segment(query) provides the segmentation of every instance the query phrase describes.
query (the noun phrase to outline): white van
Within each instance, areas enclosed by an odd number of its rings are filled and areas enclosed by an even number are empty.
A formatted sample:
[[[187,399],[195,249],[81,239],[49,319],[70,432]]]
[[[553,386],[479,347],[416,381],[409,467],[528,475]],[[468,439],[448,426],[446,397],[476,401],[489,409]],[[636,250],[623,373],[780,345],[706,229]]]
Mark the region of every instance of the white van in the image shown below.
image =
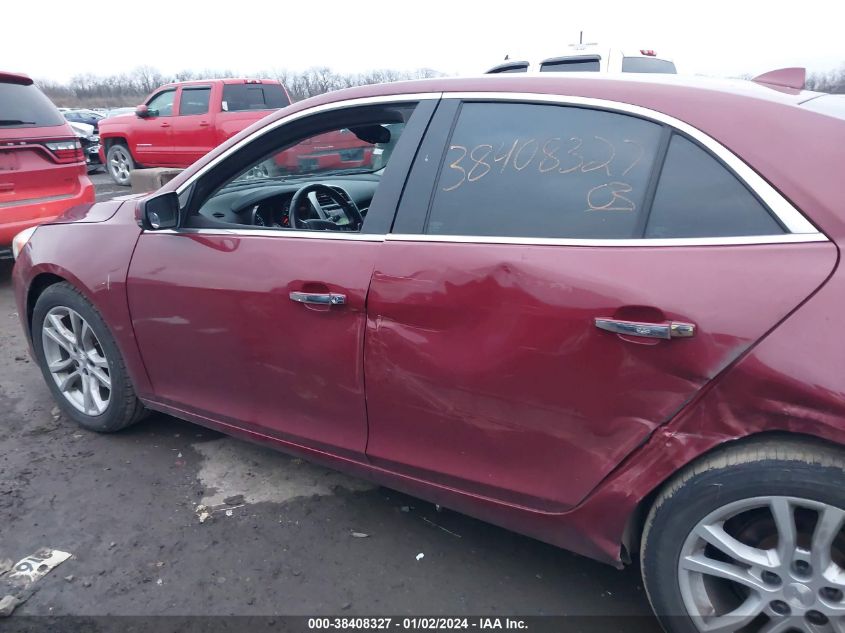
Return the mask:
[[[530,61],[510,59],[486,71],[487,74],[533,72],[621,72],[644,73],[677,73],[674,61],[657,56],[654,50],[648,49],[633,50],[614,48],[609,49],[589,44],[571,45],[572,51],[568,55],[544,58],[539,61]]]

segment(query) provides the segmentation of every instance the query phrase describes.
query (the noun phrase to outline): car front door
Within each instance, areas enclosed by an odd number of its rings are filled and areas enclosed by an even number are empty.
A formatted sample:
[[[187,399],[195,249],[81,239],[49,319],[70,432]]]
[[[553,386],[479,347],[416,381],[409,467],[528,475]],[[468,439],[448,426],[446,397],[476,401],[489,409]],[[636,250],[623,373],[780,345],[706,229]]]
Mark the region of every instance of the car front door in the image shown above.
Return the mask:
[[[308,446],[330,447],[333,452],[363,458],[367,432],[363,374],[363,354],[367,294],[374,264],[392,222],[402,184],[436,102],[398,99],[398,103],[356,107],[348,102],[265,132],[182,189],[187,219],[178,230],[143,232],[134,253],[128,278],[128,298],[137,341],[161,409],[181,411]],[[380,118],[393,125],[401,118],[401,130],[390,130],[397,147],[384,172],[321,175],[320,170],[286,179],[260,177],[258,166],[315,134],[360,125],[361,134],[378,132],[374,140],[387,141]],[[341,189],[356,201],[365,218],[361,230],[288,230],[291,195],[300,188],[316,183]],[[301,198],[300,217],[315,212],[324,192]],[[322,213],[331,218],[339,212],[323,198]],[[325,228],[329,219],[316,223]]]
[[[708,137],[666,117],[640,118],[622,103],[606,109],[567,105],[564,98],[537,97],[537,102],[482,97],[462,103],[454,121],[445,98],[419,151],[391,234],[378,254],[369,297],[365,363],[370,434],[366,455],[376,465],[488,499],[547,512],[561,512],[576,505],[631,452],[819,286],[835,265],[837,250],[755,173]]]
[[[178,98],[178,114],[173,119],[172,129],[173,149],[173,164],[187,166],[198,160],[216,146],[216,132],[213,123],[214,114],[210,113],[210,106],[212,89],[211,85],[188,85],[180,88]]]
[[[132,147],[133,155],[140,164],[147,166],[165,166],[173,164],[173,130],[172,126],[176,89],[166,89],[157,93],[147,101],[148,117],[137,117],[133,125],[134,147]]]

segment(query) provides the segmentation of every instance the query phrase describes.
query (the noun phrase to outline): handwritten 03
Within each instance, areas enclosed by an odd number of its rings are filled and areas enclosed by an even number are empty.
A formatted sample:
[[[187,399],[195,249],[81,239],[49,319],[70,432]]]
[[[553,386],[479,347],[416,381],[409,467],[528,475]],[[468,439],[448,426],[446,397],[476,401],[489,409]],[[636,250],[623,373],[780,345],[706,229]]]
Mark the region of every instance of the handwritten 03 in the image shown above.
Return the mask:
[[[634,188],[622,179],[639,164],[644,154],[643,146],[639,142],[629,139],[622,140],[625,150],[633,150],[633,158],[621,159],[614,144],[606,138],[595,135],[589,143],[599,150],[600,159],[589,159],[581,152],[585,141],[579,137],[571,137],[565,141],[560,137],[553,137],[541,142],[536,139],[515,139],[511,144],[503,143],[497,148],[488,143],[481,143],[471,148],[457,144],[450,145],[449,152],[456,153],[456,158],[449,163],[449,173],[454,173],[459,179],[441,189],[445,192],[455,191],[467,183],[475,183],[491,173],[534,171],[543,174],[570,174],[596,172],[608,177],[608,182],[593,187],[586,192],[587,211],[636,211],[636,205],[628,196]],[[619,180],[609,180],[614,177],[613,169],[621,169],[618,175]]]

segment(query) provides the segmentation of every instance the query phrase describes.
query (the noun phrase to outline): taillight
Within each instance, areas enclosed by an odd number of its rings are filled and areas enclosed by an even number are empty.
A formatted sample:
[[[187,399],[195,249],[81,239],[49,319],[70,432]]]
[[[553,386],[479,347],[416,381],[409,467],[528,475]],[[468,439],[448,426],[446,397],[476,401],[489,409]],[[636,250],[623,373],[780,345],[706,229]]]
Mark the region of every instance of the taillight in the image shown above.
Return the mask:
[[[640,53],[645,56],[649,56],[653,57],[657,55],[656,54],[654,50],[650,49],[642,49],[641,48]]]
[[[82,151],[81,144],[78,139],[71,140],[53,141],[44,143],[44,145],[53,155],[58,163],[71,163],[84,161],[84,156]]]

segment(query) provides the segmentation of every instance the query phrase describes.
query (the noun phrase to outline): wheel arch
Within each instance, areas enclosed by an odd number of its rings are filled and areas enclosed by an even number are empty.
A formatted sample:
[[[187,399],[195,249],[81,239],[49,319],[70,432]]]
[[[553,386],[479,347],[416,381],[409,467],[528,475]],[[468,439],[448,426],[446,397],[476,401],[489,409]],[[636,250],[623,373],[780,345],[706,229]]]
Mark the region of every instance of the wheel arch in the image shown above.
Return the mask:
[[[103,141],[104,147],[104,154],[108,157],[109,150],[115,145],[123,145],[135,164],[136,168],[141,168],[142,166],[138,160],[130,145],[129,140],[127,135],[122,134],[120,135],[111,136],[101,140]]]
[[[103,143],[103,153],[108,154],[113,145],[117,143],[122,143],[127,146],[126,139],[121,136],[111,136],[104,138],[100,137]]]
[[[123,144],[129,149],[128,141],[126,137],[119,135],[103,138],[104,150],[107,153],[112,146],[116,144]]]
[[[810,445],[839,451],[845,454],[845,446],[808,433],[775,430],[759,432],[725,441],[693,457],[663,478],[639,501],[629,516],[622,535],[621,558],[626,565],[633,559],[638,560],[642,545],[642,538],[647,519],[652,508],[657,500],[664,491],[699,465],[724,453],[743,451],[757,444],[770,443],[797,444]]]
[[[78,320],[88,326],[90,350],[85,348],[84,329],[79,330],[71,323],[75,336],[55,346],[64,348],[65,353],[52,360],[61,360],[61,366],[53,369],[47,347],[48,339],[58,341],[63,335],[44,336],[43,331],[34,336],[30,333],[32,352],[59,407],[65,414],[85,428],[99,432],[115,432],[145,417],[146,411],[134,388],[134,382],[126,364],[125,353],[107,320],[82,289],[53,273],[44,273],[34,278],[27,295],[27,309],[32,311],[28,328],[33,329],[33,319],[39,319],[46,326],[50,314],[57,309],[65,310],[60,320],[75,312]],[[83,378],[74,388],[79,394],[74,398],[70,389],[66,389],[73,375]],[[61,387],[50,374],[57,371],[66,371]],[[102,387],[108,388],[107,399],[103,399]],[[99,355],[99,361],[91,356],[96,351]],[[48,302],[44,307],[40,304],[45,298]]]
[[[78,289],[78,287],[67,279],[53,272],[41,272],[34,277],[30,283],[27,291],[26,300],[26,321],[28,328],[28,334],[32,337],[32,322],[34,309],[38,299],[46,289],[53,285],[64,282],[70,283]]]

